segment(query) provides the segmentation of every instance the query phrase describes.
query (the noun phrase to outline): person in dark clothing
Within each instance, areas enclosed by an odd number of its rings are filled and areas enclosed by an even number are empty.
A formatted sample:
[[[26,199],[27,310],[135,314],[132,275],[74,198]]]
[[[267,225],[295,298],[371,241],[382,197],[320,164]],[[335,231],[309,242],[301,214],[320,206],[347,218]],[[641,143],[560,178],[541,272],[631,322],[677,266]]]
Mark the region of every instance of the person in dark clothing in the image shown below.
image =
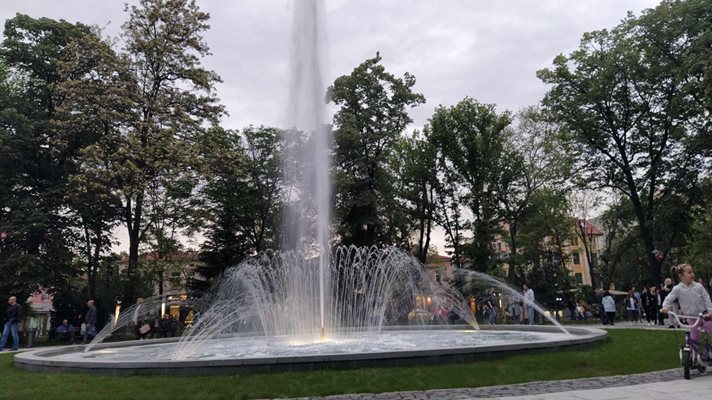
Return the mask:
[[[647,308],[645,310],[647,322],[651,325],[656,325],[659,318],[658,314],[658,310],[661,305],[660,296],[657,290],[657,286],[651,286],[646,293],[646,299],[645,303]]]
[[[85,315],[85,329],[83,335],[83,343],[87,345],[88,336],[92,336],[92,338],[96,336],[97,311],[94,305],[94,300],[90,299],[87,303],[88,309]]]
[[[660,304],[661,306],[667,296],[671,291],[674,285],[671,278],[666,278],[663,283],[661,287],[660,294]],[[658,313],[658,325],[665,325],[665,314],[661,313]],[[675,325],[670,325],[671,329]],[[676,309],[672,311],[677,312]]]
[[[19,324],[22,319],[22,307],[17,302],[15,296],[11,296],[8,300],[8,306],[6,310],[6,316],[2,336],[0,343],[0,351],[4,350],[10,335],[11,334],[13,338],[13,345],[12,350],[18,350],[19,344],[19,334],[18,330]]]
[[[74,339],[74,333],[75,329],[73,325],[69,323],[68,319],[64,319],[60,325],[56,329],[56,338],[61,341],[65,340],[72,343]]]

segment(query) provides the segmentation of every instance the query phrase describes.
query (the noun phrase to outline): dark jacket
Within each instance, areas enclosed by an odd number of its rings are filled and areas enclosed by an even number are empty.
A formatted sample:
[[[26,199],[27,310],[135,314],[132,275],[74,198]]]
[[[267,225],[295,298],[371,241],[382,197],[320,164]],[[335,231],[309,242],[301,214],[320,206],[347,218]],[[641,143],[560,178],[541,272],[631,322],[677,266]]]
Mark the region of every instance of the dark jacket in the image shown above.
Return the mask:
[[[13,305],[8,305],[7,309],[6,310],[6,322],[14,323],[18,323],[21,321],[22,317],[22,307],[18,304],[17,303]]]
[[[85,316],[85,323],[88,325],[96,325],[97,319],[97,311],[95,307],[93,306],[89,306],[89,308]]]

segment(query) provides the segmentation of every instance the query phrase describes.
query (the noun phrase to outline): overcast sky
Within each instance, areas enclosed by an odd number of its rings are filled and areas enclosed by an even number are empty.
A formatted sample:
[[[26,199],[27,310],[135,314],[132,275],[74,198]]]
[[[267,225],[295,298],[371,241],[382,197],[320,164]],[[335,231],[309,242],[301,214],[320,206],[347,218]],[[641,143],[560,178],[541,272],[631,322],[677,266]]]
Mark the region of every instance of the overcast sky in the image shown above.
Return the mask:
[[[570,52],[576,48],[584,32],[615,26],[631,10],[638,16],[641,10],[655,6],[660,1],[650,0],[337,0],[325,0],[328,50],[325,83],[332,83],[337,76],[348,74],[358,64],[380,51],[387,71],[400,76],[407,71],[416,76],[415,90],[425,95],[427,103],[411,110],[415,128],[422,126],[438,105],[453,105],[468,95],[482,102],[498,104],[499,110],[516,110],[540,101],[547,88],[534,76],[537,70],[548,66],[557,54]],[[284,127],[288,94],[291,11],[290,0],[198,0],[199,8],[211,14],[210,29],[204,36],[213,55],[204,60],[204,65],[218,73],[224,82],[216,88],[230,115],[224,121],[224,127],[240,129],[250,124]],[[4,21],[18,13],[104,26],[106,34],[117,36],[125,19],[124,1],[103,0],[0,0],[0,17]]]

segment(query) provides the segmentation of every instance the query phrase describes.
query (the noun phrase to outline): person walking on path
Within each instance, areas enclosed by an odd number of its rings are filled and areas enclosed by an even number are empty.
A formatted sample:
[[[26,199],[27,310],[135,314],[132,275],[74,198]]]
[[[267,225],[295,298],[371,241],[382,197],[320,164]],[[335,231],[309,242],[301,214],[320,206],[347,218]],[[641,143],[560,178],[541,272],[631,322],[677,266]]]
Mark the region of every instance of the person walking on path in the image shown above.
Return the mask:
[[[638,306],[639,302],[637,300],[635,296],[635,288],[633,287],[628,293],[626,300],[626,308],[628,313],[629,321],[632,322],[638,323],[638,310],[639,312]]]
[[[22,319],[22,307],[17,302],[15,296],[11,296],[8,300],[8,306],[6,310],[6,318],[0,343],[0,351],[4,350],[10,334],[12,334],[13,340],[13,345],[12,350],[18,350],[19,344],[19,334],[18,330],[19,324]]]
[[[27,341],[26,347],[29,348],[33,346],[36,338],[39,327],[39,321],[32,311],[30,314],[25,317],[25,329]],[[26,304],[32,304],[32,297],[27,299]]]
[[[683,315],[696,316],[702,313],[703,321],[703,326],[709,335],[712,335],[712,320],[710,320],[710,314],[712,311],[712,301],[708,292],[702,285],[695,281],[695,275],[692,266],[688,264],[681,264],[677,270],[680,283],[675,286],[671,292],[665,299],[661,312],[667,314],[673,303],[677,300],[679,304],[680,311]],[[699,339],[700,329],[690,329],[690,338],[695,342]],[[690,318],[687,323],[694,326],[697,322],[697,318]]]
[[[660,300],[660,296],[657,290],[657,286],[651,286],[646,294],[646,301],[645,299],[646,308],[645,312],[647,321],[649,325],[656,325],[658,318],[658,311],[661,304]]]
[[[97,311],[94,305],[94,300],[90,299],[87,303],[88,309],[85,315],[85,329],[83,335],[83,344],[87,344],[88,336],[92,336],[93,339],[96,335]]]
[[[524,284],[523,287],[525,303],[526,314],[525,316],[528,320],[529,325],[535,325],[535,317],[536,317],[534,308],[535,296],[533,289],[530,288],[528,284]]]
[[[605,291],[603,297],[601,301],[603,306],[607,321],[610,325],[614,325],[615,321],[616,310],[615,301],[611,295],[609,291]]]

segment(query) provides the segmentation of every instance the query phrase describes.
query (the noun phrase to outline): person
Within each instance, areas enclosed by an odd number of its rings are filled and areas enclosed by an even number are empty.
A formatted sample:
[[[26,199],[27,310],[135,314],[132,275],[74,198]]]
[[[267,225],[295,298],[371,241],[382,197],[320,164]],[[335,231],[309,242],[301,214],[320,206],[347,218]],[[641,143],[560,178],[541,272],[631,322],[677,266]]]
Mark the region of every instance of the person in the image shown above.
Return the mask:
[[[69,323],[68,319],[64,319],[60,325],[56,329],[56,338],[59,340],[65,340],[69,342],[73,342],[74,336],[74,332],[75,330],[73,325]]]
[[[626,308],[628,313],[629,321],[638,323],[638,305],[639,303],[635,295],[636,292],[634,287],[629,290],[626,299]]]
[[[495,298],[496,294],[494,288],[490,288],[486,293],[484,297],[482,302],[484,311],[484,316],[485,322],[489,325],[495,324],[497,315],[497,311],[495,306],[496,302]]]
[[[165,313],[160,321],[160,323],[164,338],[169,336],[174,337],[176,332],[176,327],[173,318],[167,313]],[[445,308],[442,306],[440,306],[442,311],[445,312]]]
[[[606,317],[607,323],[611,325],[615,325],[615,318],[616,312],[615,301],[611,295],[609,291],[605,291],[602,299],[602,303]]]
[[[97,311],[94,305],[94,300],[90,299],[87,303],[88,310],[86,312],[84,321],[85,327],[82,337],[83,337],[83,344],[87,344],[88,336],[92,336],[93,339],[96,335]]]
[[[659,293],[660,299],[659,303],[661,307],[666,297],[671,291],[673,287],[672,283],[672,279],[666,278],[661,286]],[[658,313],[658,325],[665,325],[664,321],[665,319],[665,314],[661,313]],[[676,312],[675,309],[671,311]]]
[[[712,301],[709,294],[706,289],[695,280],[695,275],[691,264],[683,264],[678,266],[678,276],[680,283],[677,284],[665,299],[661,312],[667,314],[673,303],[677,300],[679,304],[679,309],[681,314],[691,316],[697,316],[701,314],[704,320],[703,327],[708,334],[712,336],[712,320],[710,320],[710,312],[712,312]],[[698,340],[700,334],[699,329],[690,329],[690,338],[694,341]],[[697,324],[697,318],[689,318],[688,323],[692,325]]]
[[[28,315],[25,320],[25,328],[27,339],[27,343],[26,347],[29,348],[33,346],[34,344],[38,329],[39,329],[39,319],[34,315]],[[32,296],[25,302],[29,304],[32,302]]]
[[[646,315],[646,319],[649,325],[656,325],[658,318],[658,310],[661,304],[660,301],[660,297],[656,286],[651,286],[646,293],[646,297],[645,302],[647,308],[645,311]]]
[[[521,320],[521,302],[517,295],[511,294],[508,299],[508,307],[509,313],[512,319],[512,324],[520,324]]]
[[[19,344],[19,324],[22,319],[22,307],[17,303],[15,295],[8,298],[8,306],[6,310],[6,317],[1,340],[0,341],[0,351],[4,350],[10,335],[12,335],[13,341],[13,345],[12,350],[18,350]]]
[[[527,318],[529,325],[535,325],[535,312],[534,308],[535,296],[533,289],[530,288],[528,283],[523,284],[524,298],[526,305],[525,310],[526,308],[525,318]]]

